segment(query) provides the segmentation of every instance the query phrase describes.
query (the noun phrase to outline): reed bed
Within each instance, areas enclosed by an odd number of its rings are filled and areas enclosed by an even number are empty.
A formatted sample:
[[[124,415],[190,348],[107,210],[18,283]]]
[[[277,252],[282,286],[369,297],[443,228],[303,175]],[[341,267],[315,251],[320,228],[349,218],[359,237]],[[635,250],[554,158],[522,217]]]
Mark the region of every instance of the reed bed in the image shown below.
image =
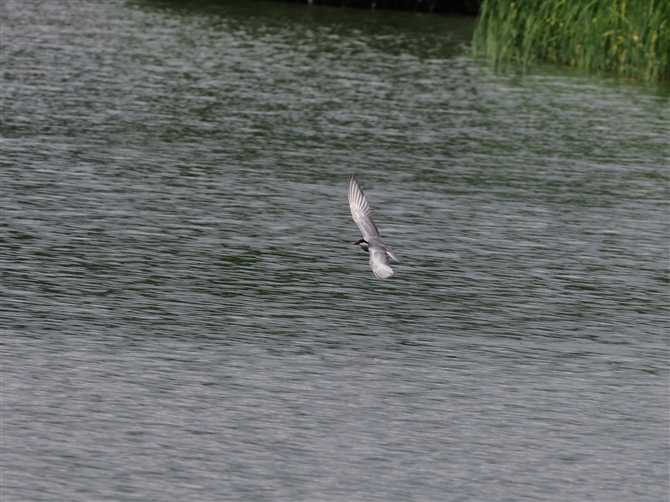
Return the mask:
[[[475,56],[483,56],[493,61],[496,66],[509,63],[527,65],[539,62],[548,62],[568,65],[643,81],[670,81],[670,1],[666,0],[483,0],[474,37],[473,50]]]

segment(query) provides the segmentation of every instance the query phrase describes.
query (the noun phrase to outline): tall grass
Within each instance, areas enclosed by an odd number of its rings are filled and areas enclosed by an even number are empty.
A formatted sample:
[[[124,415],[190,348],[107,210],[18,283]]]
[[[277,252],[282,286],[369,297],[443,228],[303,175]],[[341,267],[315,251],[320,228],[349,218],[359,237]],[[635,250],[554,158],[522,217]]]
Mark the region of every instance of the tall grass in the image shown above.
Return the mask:
[[[511,62],[524,65],[540,62],[559,63],[645,81],[670,80],[670,1],[666,0],[483,0],[473,46],[474,56],[485,56],[497,65]]]

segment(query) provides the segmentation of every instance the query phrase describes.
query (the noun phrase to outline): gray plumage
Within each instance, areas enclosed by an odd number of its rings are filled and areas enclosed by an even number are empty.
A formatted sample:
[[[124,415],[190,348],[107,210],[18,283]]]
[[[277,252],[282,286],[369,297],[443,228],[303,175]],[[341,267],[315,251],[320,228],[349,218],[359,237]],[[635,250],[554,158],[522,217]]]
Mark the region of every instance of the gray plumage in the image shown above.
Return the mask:
[[[378,278],[385,279],[393,275],[394,273],[390,265],[389,257],[398,263],[399,261],[392,247],[384,243],[378,230],[371,216],[371,211],[363,192],[355,175],[352,174],[349,178],[348,185],[348,198],[353,220],[355,221],[361,231],[364,238],[355,243],[370,255],[370,265],[374,273]]]

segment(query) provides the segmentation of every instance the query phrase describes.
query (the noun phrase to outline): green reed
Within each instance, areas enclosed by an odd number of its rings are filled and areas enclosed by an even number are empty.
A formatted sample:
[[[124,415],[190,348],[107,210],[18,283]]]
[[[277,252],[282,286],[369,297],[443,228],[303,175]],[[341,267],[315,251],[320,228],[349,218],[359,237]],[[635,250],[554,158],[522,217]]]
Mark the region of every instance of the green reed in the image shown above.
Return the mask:
[[[613,74],[620,77],[649,81],[670,79],[670,1],[666,0],[483,0],[474,37],[473,51],[475,56],[485,56],[496,64],[515,63],[525,66],[537,62],[548,62],[568,65]]]

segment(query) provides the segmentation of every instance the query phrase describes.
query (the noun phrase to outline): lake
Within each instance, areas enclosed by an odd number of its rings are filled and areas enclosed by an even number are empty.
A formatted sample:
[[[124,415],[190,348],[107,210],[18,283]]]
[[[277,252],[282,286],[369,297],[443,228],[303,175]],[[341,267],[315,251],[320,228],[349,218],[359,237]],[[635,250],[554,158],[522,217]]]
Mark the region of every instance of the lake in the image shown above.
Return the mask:
[[[469,56],[474,18],[302,6],[280,3],[134,0],[29,2],[6,0],[2,4],[2,437],[2,501],[91,500],[361,500],[540,500],[659,501],[669,497],[668,253],[669,86],[616,81],[567,68],[541,67],[526,73],[496,71]],[[375,279],[365,253],[351,244],[361,237],[348,209],[346,182],[356,172],[383,236],[401,258],[389,280]]]

